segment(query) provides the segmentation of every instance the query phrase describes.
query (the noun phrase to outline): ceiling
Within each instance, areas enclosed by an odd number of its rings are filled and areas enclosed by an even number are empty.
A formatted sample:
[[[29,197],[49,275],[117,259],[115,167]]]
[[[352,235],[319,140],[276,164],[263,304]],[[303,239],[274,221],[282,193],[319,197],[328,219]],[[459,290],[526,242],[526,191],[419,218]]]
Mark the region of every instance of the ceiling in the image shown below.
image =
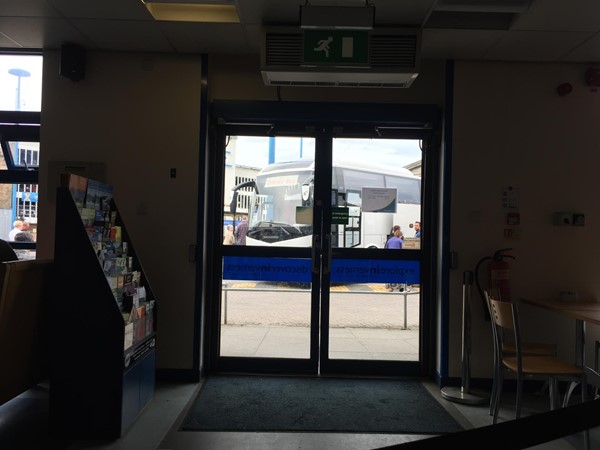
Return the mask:
[[[329,1],[325,2],[298,0],[234,0],[242,23],[232,24],[169,22],[155,22],[140,0],[1,0],[0,5],[0,48],[20,49],[41,48],[59,48],[63,42],[75,43],[91,50],[135,51],[191,53],[260,54],[261,26],[266,25],[299,26],[299,5],[365,6],[365,0]],[[422,59],[490,60],[546,62],[579,62],[592,63],[600,61],[600,0],[532,0],[525,11],[510,16],[499,12],[485,13],[441,11],[443,4],[450,3],[501,5],[528,4],[529,0],[369,0],[375,7],[375,27],[406,27],[422,29]]]

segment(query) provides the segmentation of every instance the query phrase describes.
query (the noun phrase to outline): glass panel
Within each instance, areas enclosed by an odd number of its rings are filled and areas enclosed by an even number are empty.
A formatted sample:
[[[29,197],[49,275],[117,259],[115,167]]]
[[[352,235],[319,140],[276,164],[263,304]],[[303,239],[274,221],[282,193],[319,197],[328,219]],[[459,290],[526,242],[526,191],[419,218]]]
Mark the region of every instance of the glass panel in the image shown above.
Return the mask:
[[[34,184],[18,184],[13,187],[15,194],[14,202],[16,210],[16,217],[27,223],[29,223],[31,227],[29,230],[32,234],[33,241],[36,241],[37,231],[38,193],[38,185]],[[21,240],[16,235],[15,240]]]
[[[295,137],[271,137],[231,136],[226,149],[224,197],[223,237],[227,235],[229,224],[234,229],[235,245],[266,246],[310,247],[312,243],[312,204],[314,192],[314,139]]]
[[[310,330],[311,296],[310,288],[311,264],[310,259],[288,258],[262,258],[224,257],[223,262],[220,355],[225,356],[271,358],[310,358]]]
[[[312,216],[301,213],[303,208],[310,210],[313,195],[314,139],[294,137],[230,136],[226,150],[224,188],[223,245],[231,245],[233,236],[233,245],[260,246],[306,247],[311,245]],[[310,359],[311,283],[311,259],[285,258],[257,258],[226,256],[223,260],[223,276],[220,344],[220,356]]]
[[[0,111],[18,111],[37,112],[41,111],[43,55],[6,53],[0,55]],[[32,242],[36,242],[38,222],[38,184],[17,183],[15,184],[0,184],[0,238],[7,240],[15,247],[26,246]],[[39,167],[39,157],[40,147],[39,142],[21,141],[18,132],[13,137],[14,141],[2,141],[3,152],[0,156],[0,170],[10,169],[11,180],[19,180],[19,174],[29,174],[26,170],[11,170],[17,168],[37,171]],[[16,248],[16,252],[20,259],[35,259],[35,249]],[[25,134],[28,130],[29,126],[22,126]],[[27,139],[32,139],[27,132]],[[8,162],[9,154],[12,161]]]
[[[9,144],[14,165],[18,167],[31,168],[39,168],[39,154],[40,146],[38,142],[27,142],[23,141],[17,142],[11,141]]]
[[[38,204],[38,184],[0,184],[0,238],[8,241],[14,246],[17,244],[37,241],[37,234],[38,222],[37,218]],[[16,248],[15,251],[20,259],[35,259],[36,252],[35,249],[22,249]]]
[[[369,283],[359,284],[350,283],[331,286],[330,292],[329,359],[412,361],[419,361],[419,333],[420,295],[418,286],[410,286],[408,290],[388,292],[381,283]]]
[[[9,111],[41,111],[42,71],[43,59],[41,55],[28,55],[2,54],[0,57],[0,110]]]
[[[395,225],[399,226],[404,249],[420,249],[420,241],[414,238],[416,234],[415,223],[420,229],[421,197],[421,152],[418,140],[362,139],[334,139],[333,146],[332,191],[338,195],[334,206],[338,208],[348,208],[346,220],[336,221],[332,227],[332,242],[335,247],[374,248],[385,248],[387,240],[391,237]]]
[[[420,237],[416,237],[421,210],[421,151],[417,140],[335,139],[333,143],[332,191],[337,193],[332,218],[332,246],[337,247],[356,248],[358,259],[363,248],[385,248],[395,226],[399,228],[398,237],[389,243],[390,251],[394,241],[404,250],[420,248]],[[420,286],[420,262],[416,260],[402,260],[402,251],[394,260],[333,259],[331,270],[329,336],[329,359],[401,361],[419,361]],[[347,215],[334,211],[347,207]]]

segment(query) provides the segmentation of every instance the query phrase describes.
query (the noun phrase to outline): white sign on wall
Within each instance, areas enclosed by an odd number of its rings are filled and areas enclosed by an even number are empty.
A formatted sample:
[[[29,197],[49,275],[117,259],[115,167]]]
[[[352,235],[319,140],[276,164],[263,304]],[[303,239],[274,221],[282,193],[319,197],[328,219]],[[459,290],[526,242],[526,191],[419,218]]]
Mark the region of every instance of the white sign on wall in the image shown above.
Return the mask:
[[[397,213],[397,188],[362,188],[362,212],[376,212]]]

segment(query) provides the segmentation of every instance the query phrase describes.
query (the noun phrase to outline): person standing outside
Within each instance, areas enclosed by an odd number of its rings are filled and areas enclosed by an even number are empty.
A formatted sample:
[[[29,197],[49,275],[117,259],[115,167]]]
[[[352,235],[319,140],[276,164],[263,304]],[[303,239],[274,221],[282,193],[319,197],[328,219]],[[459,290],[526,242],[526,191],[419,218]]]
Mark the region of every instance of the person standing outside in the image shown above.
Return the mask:
[[[393,236],[387,241],[386,246],[385,248],[392,249],[402,249],[402,246],[403,242],[401,237],[402,235],[400,230],[399,228],[394,231],[394,232]]]
[[[401,228],[400,225],[393,225],[393,226],[390,232],[387,236],[387,238],[384,248],[388,248],[387,243],[393,236],[394,238],[394,233],[398,230],[401,230]],[[400,231],[400,238],[402,239],[403,237],[402,232]]]
[[[233,225],[229,224],[226,228],[223,243],[223,245],[233,245],[235,241],[234,236],[234,232]]]
[[[248,231],[248,226],[247,217],[243,216],[241,220],[240,224],[237,225],[235,229],[235,241],[236,245],[246,245],[246,235]]]
[[[420,225],[421,225],[419,221],[415,221],[414,225],[415,235],[414,237],[416,238],[420,238],[421,236],[421,229]]]
[[[23,226],[23,221],[19,220],[15,220],[13,223],[13,229],[9,232],[8,237],[8,241],[15,241],[15,237],[17,233],[21,232],[22,224]]]
[[[394,226],[393,236],[386,242],[385,247],[387,249],[402,249],[403,240],[402,239],[402,234],[399,226]],[[385,287],[388,292],[393,292],[394,288],[399,286],[396,284],[386,284]],[[404,283],[399,289],[405,289]]]

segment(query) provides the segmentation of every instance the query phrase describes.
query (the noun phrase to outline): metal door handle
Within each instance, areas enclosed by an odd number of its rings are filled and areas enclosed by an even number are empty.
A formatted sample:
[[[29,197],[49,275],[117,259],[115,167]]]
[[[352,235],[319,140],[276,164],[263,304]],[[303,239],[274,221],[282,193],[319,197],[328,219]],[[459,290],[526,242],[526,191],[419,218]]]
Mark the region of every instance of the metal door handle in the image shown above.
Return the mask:
[[[324,264],[323,271],[324,273],[329,274],[331,269],[331,253],[332,255],[331,246],[331,235],[325,235],[324,240],[324,252],[326,252],[326,258],[324,258],[325,262]]]
[[[312,252],[312,270],[315,275],[319,272],[320,263],[319,259],[320,251],[320,236],[318,235],[313,235]]]

